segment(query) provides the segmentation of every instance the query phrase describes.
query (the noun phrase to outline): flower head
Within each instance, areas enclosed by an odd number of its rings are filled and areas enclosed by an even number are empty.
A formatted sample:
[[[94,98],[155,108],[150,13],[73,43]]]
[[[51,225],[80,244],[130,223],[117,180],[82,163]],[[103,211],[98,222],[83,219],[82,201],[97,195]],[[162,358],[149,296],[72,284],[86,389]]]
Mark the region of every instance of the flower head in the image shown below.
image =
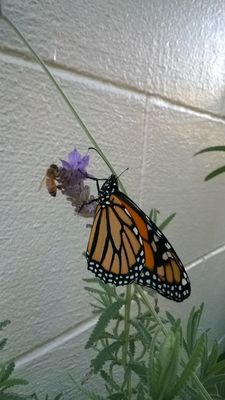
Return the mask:
[[[68,154],[68,160],[61,160],[62,165],[59,169],[59,175],[57,179],[63,194],[67,196],[67,198],[75,208],[75,213],[76,213],[85,217],[90,217],[94,216],[96,206],[96,202],[92,200],[94,200],[94,196],[90,195],[90,187],[84,184],[84,181],[88,176],[86,169],[89,163],[90,157],[88,154],[82,156],[76,148]]]
[[[73,151],[69,153],[68,157],[68,161],[62,160],[61,159],[62,167],[63,169],[69,170],[73,169],[75,171],[82,171],[83,173],[86,172],[86,169],[89,163],[90,157],[87,153],[85,156],[81,156],[81,155],[78,150],[77,151],[75,147]]]

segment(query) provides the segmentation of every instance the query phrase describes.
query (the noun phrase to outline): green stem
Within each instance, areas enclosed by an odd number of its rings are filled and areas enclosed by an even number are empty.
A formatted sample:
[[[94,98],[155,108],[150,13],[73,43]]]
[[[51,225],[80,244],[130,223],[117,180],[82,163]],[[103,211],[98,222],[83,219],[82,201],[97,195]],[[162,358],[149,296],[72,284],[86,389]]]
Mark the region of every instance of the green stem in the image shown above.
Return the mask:
[[[130,373],[128,370],[128,374],[126,374],[127,366],[129,365],[128,358],[129,342],[130,324],[130,320],[131,302],[132,296],[131,292],[132,286],[127,284],[126,291],[125,314],[124,319],[124,343],[122,351],[122,360],[125,372],[125,379],[127,380],[126,384],[127,388],[127,398],[130,399],[131,397],[131,388],[132,390]]]
[[[151,304],[149,300],[149,297],[146,296],[145,292],[142,288],[137,285],[136,284],[136,289],[137,291],[141,297],[144,303],[147,307],[149,310],[151,314],[154,318],[156,322],[165,336],[169,333],[168,332],[154,308]]]
[[[193,379],[195,382],[196,386],[197,386],[199,391],[201,394],[203,399],[206,400],[213,400],[212,398],[201,382],[198,377],[194,372],[192,375]]]

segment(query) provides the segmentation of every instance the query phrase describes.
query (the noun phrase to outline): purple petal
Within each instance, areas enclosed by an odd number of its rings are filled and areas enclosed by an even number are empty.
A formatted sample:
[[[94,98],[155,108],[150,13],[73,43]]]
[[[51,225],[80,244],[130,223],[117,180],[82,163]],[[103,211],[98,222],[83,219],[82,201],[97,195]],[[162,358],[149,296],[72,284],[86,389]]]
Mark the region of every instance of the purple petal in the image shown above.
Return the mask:
[[[77,151],[75,147],[73,151],[69,153],[68,157],[68,161],[72,168],[77,169],[78,168],[78,164],[81,158],[81,155],[78,150]]]
[[[84,172],[89,163],[90,157],[89,155],[86,155],[82,157],[78,162],[78,168],[82,171]]]
[[[66,161],[64,160],[60,160],[62,164],[62,168],[65,168],[66,170],[71,169],[71,165]]]

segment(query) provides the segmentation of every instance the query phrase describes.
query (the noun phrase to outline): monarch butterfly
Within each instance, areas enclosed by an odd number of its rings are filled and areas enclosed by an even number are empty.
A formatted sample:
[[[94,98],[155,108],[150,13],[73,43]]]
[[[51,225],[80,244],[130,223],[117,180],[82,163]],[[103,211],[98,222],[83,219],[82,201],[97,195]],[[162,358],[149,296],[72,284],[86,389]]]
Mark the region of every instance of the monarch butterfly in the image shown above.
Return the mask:
[[[98,179],[96,179],[98,191],[98,202],[86,252],[88,270],[92,271],[95,275],[106,283],[111,283],[117,286],[122,285],[126,285],[132,282],[155,289],[163,296],[174,301],[180,302],[187,298],[191,292],[190,281],[182,263],[173,248],[167,240],[164,235],[147,215],[127,196],[118,189],[118,179],[115,175],[111,175],[104,183],[100,189]]]

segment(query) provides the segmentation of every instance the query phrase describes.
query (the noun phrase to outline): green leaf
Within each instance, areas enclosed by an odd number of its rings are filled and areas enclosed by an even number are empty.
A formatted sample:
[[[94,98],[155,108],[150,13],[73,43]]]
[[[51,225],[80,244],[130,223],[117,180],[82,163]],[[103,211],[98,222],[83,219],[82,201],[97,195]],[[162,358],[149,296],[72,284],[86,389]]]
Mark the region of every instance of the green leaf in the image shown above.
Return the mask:
[[[191,378],[193,374],[198,366],[202,356],[205,344],[205,338],[206,334],[202,334],[199,338],[188,361],[182,373],[177,382],[173,388],[171,392],[171,399],[182,392],[185,386]]]
[[[158,214],[160,214],[159,210],[158,210],[154,208],[153,211],[153,221],[156,225],[157,224],[157,220]]]
[[[1,340],[0,343],[0,350],[2,350],[5,346],[7,342],[7,339],[5,338]]]
[[[153,217],[153,210],[155,209],[151,209],[149,215],[149,217],[152,221]]]
[[[208,152],[219,151],[225,151],[225,146],[220,145],[218,146],[212,146],[199,151],[198,152],[194,154],[194,156]]]
[[[158,390],[158,384],[160,371],[160,367],[158,359],[158,357],[155,357],[155,353],[157,349],[157,340],[159,333],[159,329],[158,329],[152,339],[151,346],[150,344],[149,358],[147,376],[147,384],[149,392],[153,400],[157,400]]]
[[[208,355],[207,352],[208,350],[207,345],[205,349],[206,355],[206,360],[204,361],[204,365],[202,369],[202,373],[204,377],[208,376],[209,375],[213,372],[213,370],[217,363],[219,352],[219,347],[217,342],[215,342],[212,347],[211,351]],[[202,363],[203,365],[203,362]]]
[[[220,167],[215,170],[206,176],[204,180],[207,181],[225,172],[225,166],[221,166],[223,167]]]
[[[5,390],[9,388],[10,387],[20,385],[27,385],[28,383],[29,382],[23,379],[17,378],[11,378],[6,380],[5,381],[0,383],[0,387],[4,389],[1,390]]]
[[[117,391],[120,390],[120,386],[114,381],[114,379],[103,370],[101,370],[100,373],[102,377],[112,389]]]
[[[111,284],[103,282],[102,280],[98,279],[99,282],[98,283],[107,294],[110,298],[111,296],[114,297],[118,297],[116,291],[115,286]]]
[[[5,327],[11,323],[11,321],[9,320],[5,320],[1,322],[0,323],[0,331],[4,329]]]
[[[221,373],[221,372],[224,373],[225,371],[225,360],[221,360],[223,361],[218,361],[214,366],[211,372],[213,372],[215,375]]]
[[[145,362],[135,362],[135,361],[130,363],[130,368],[137,374],[144,385],[146,385],[147,381],[147,369],[144,363]]]
[[[173,213],[165,219],[159,226],[160,231],[161,230],[164,230],[169,223],[173,220],[176,215],[176,213]]]
[[[30,396],[26,396],[18,395],[14,393],[12,393],[0,392],[0,400],[27,400],[32,398]]]
[[[137,400],[143,400],[145,399],[145,395],[144,391],[143,386],[142,384],[138,384],[137,387]]]
[[[115,355],[121,346],[121,344],[118,340],[117,342],[113,342],[113,343],[109,345],[99,352],[95,359],[94,358],[91,362],[91,366],[94,370],[94,374],[95,373],[99,372],[107,361],[111,360],[115,360]]]
[[[131,324],[136,328],[138,336],[138,339],[145,345],[150,346],[152,338],[152,336],[149,331],[140,320],[134,319],[132,321],[131,319]]]
[[[212,386],[220,383],[224,383],[225,381],[225,374],[218,374],[220,375],[216,375],[209,377],[208,378],[203,380],[203,382],[204,386],[209,387],[207,386]]]
[[[176,320],[172,314],[167,311],[166,310],[166,315],[168,320],[172,326],[175,324]]]
[[[87,283],[94,283],[99,284],[99,279],[97,278],[83,278],[82,280]]]
[[[103,295],[101,294],[105,295],[105,292],[99,289],[91,287],[84,287],[85,290],[91,293],[96,293],[94,294]]]
[[[70,373],[68,373],[72,381],[75,385],[80,391],[82,393],[83,393],[88,400],[104,400],[106,399],[102,397],[84,388],[85,387],[81,385],[77,383],[77,382],[72,376]]]
[[[218,360],[218,361],[225,360],[225,351],[224,351],[219,355]]]
[[[175,382],[180,359],[180,337],[181,333],[178,325],[176,332],[171,331],[167,336],[161,347],[159,354],[160,369],[160,373],[158,385],[159,389],[159,393],[158,395],[160,399],[164,399],[165,393],[168,400],[174,398],[170,394],[171,390],[174,386]]]
[[[120,392],[116,392],[118,393],[115,393],[109,396],[108,399],[111,400],[126,400],[126,398],[124,394]]]
[[[151,210],[149,214],[149,217],[156,225],[157,221],[157,217],[159,213],[160,215],[160,211],[155,208],[151,209]]]
[[[55,398],[54,400],[58,400],[62,398],[63,394],[61,393],[59,393]]]
[[[136,346],[135,344],[135,340],[131,340],[130,338],[129,343],[129,352],[131,359],[133,359],[135,355]]]
[[[192,308],[188,321],[187,328],[187,342],[185,343],[185,347],[188,354],[190,356],[193,350],[196,343],[198,337],[198,333],[199,325],[203,310],[204,304],[202,303],[199,309],[195,311],[195,307]]]
[[[120,298],[109,306],[106,309],[100,316],[98,321],[93,330],[86,344],[85,348],[87,349],[91,347],[94,343],[98,341],[99,338],[106,328],[111,320],[113,320],[118,314],[118,312],[124,303],[124,301]]]
[[[9,378],[13,371],[15,367],[15,366],[14,362],[12,362],[7,365],[2,366],[0,373],[0,386],[3,386],[4,382]]]

